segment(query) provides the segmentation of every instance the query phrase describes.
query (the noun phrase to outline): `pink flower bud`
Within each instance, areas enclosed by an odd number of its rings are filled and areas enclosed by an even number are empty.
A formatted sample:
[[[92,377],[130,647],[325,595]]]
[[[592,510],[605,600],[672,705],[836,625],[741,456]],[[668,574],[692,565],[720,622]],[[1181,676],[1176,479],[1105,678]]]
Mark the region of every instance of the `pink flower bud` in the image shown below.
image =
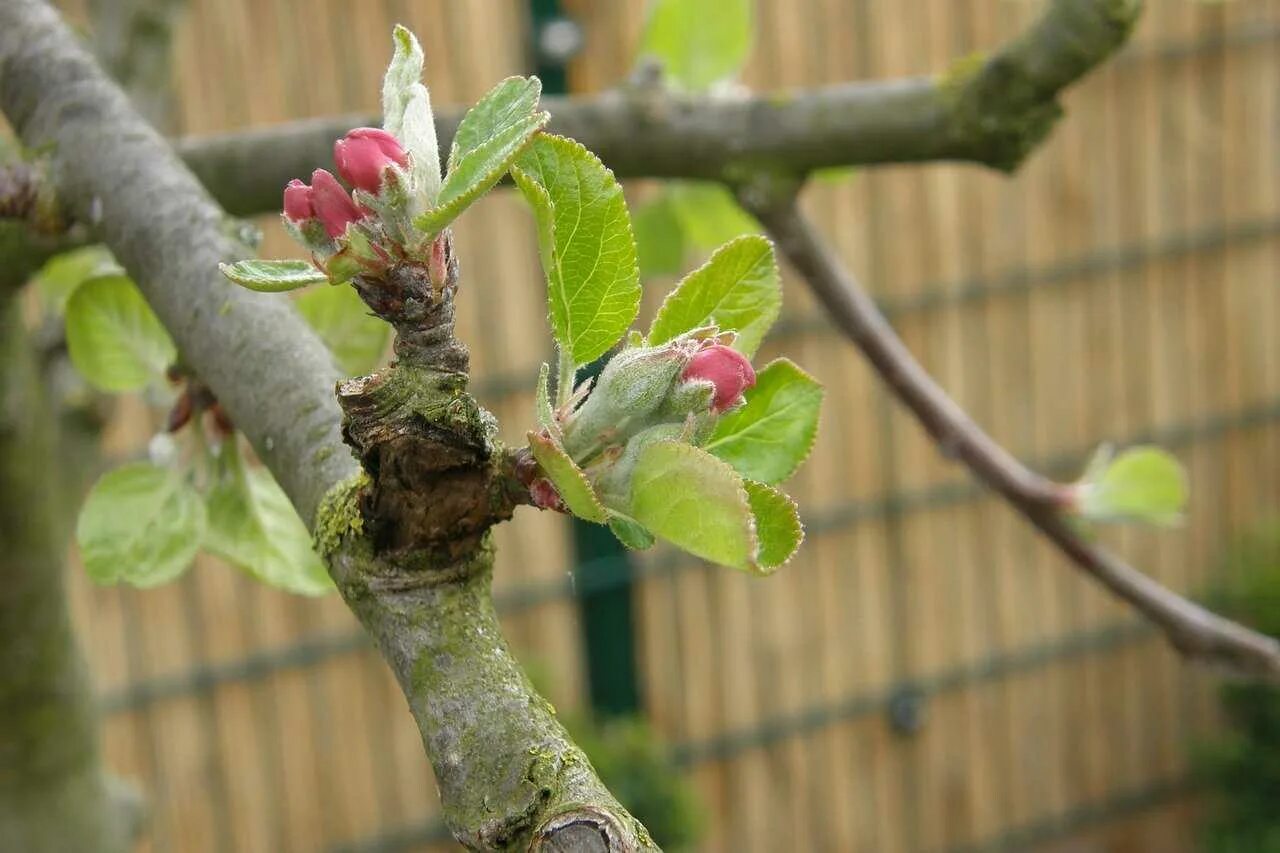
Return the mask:
[[[334,238],[342,236],[348,224],[361,218],[361,212],[349,194],[330,173],[322,169],[317,169],[312,176],[311,201],[315,216],[320,219],[328,235]]]
[[[405,168],[408,163],[408,156],[396,138],[386,131],[376,128],[355,128],[334,143],[334,157],[338,172],[352,186],[376,195],[380,190],[384,170],[393,163]]]
[[[697,352],[691,359],[681,375],[684,381],[696,380],[709,381],[716,387],[711,408],[716,413],[723,412],[739,403],[744,390],[753,386],[756,381],[755,373],[748,359],[736,350],[722,344],[713,344]]]
[[[315,215],[312,202],[312,188],[308,186],[299,179],[293,179],[287,185],[284,191],[283,204],[283,210],[286,217],[296,223],[311,218]]]

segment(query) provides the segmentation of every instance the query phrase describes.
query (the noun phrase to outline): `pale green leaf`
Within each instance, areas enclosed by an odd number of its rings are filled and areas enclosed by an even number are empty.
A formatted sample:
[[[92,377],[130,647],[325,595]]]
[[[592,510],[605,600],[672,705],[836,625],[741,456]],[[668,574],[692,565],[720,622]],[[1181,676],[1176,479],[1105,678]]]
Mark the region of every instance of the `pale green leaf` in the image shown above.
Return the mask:
[[[703,182],[678,181],[667,184],[666,193],[676,216],[680,220],[682,231],[688,244],[696,249],[710,251],[737,237],[762,232],[762,226],[740,206],[732,194],[723,185]]]
[[[756,563],[762,572],[772,572],[787,562],[794,554],[803,540],[803,527],[800,521],[797,507],[792,499],[780,490],[764,484],[748,480],[744,484],[754,518],[759,547]]]
[[[655,199],[639,208],[635,213],[633,220],[641,276],[645,278],[663,275],[673,275],[681,271],[686,251],[682,222],[668,194],[664,192]]]
[[[528,438],[531,451],[547,477],[555,486],[566,506],[575,516],[597,523],[605,523],[608,519],[607,511],[598,498],[585,474],[559,445],[552,439],[540,433],[530,432]]]
[[[646,550],[656,542],[654,536],[640,524],[629,518],[617,513],[610,513],[609,526],[614,535],[625,547],[631,550]]]
[[[789,360],[781,358],[772,362],[757,374],[757,385],[745,391],[745,404],[721,416],[704,448],[729,463],[745,477],[767,484],[777,484],[790,477],[808,455],[815,440],[824,390],[819,383]]]
[[[749,357],[754,353],[780,312],[782,297],[779,273],[771,243],[763,237],[751,235],[737,238],[718,249],[704,265],[687,276],[667,297],[657,312],[649,333],[649,345],[662,344],[688,331],[710,325],[739,332],[734,347]]]
[[[456,141],[450,160],[450,170],[443,183],[435,206],[416,220],[418,227],[432,233],[442,230],[468,206],[497,183],[550,117],[546,112],[531,113],[541,87],[535,78],[510,78],[491,91],[469,111],[458,133],[463,136],[462,147]]]
[[[559,441],[561,432],[559,424],[554,415],[549,395],[549,366],[544,362],[541,366],[535,393],[536,397],[535,404],[538,424]]]
[[[328,281],[327,275],[308,261],[297,259],[276,260],[248,259],[229,264],[220,264],[219,269],[230,280],[251,290],[262,292],[284,292]]]
[[[1176,458],[1158,447],[1145,446],[1127,449],[1106,464],[1091,464],[1091,475],[1095,479],[1081,483],[1080,513],[1085,517],[1095,520],[1131,520],[1163,525],[1173,524],[1180,520],[1187,501],[1188,493],[1186,473]]]
[[[112,584],[123,581],[139,587],[151,587],[173,580],[185,571],[196,555],[206,528],[205,510],[199,495],[178,472],[146,463],[134,463],[113,470],[102,476],[92,488],[78,518],[76,537],[82,560],[89,577],[97,583]]]
[[[541,83],[537,77],[511,76],[500,82],[467,111],[460,123],[454,137],[448,163],[449,172],[453,171],[463,157],[480,148],[504,129],[522,122],[535,114],[541,92]]]
[[[299,594],[316,595],[332,591],[333,584],[322,562],[313,549],[311,536],[284,492],[265,468],[245,469],[234,446],[223,451],[232,454],[221,476],[209,490],[207,498],[208,530],[205,546],[208,551],[230,562],[266,584]]]
[[[421,83],[424,61],[422,49],[413,33],[401,25],[396,25],[393,34],[394,52],[384,77],[382,92],[383,128],[397,138],[410,155],[414,189],[430,204],[435,204],[440,192],[440,160],[433,113],[427,88]]]
[[[391,331],[388,324],[373,315],[352,287],[336,286],[313,289],[301,295],[295,303],[301,314],[318,334],[333,354],[338,365],[348,375],[364,375],[376,368],[385,355]]]
[[[653,0],[640,48],[641,55],[654,57],[662,61],[667,77],[688,90],[702,90],[717,82],[735,76],[741,69],[749,53],[754,35],[754,0]]]
[[[84,282],[99,276],[122,274],[123,270],[114,259],[109,250],[99,245],[85,247],[58,254],[46,262],[35,278],[35,283],[45,306],[56,313],[61,313],[72,293]]]
[[[741,570],[756,571],[755,560],[757,548],[753,517],[742,479],[729,465],[698,448],[676,441],[660,441],[648,445],[640,454],[632,474],[631,516],[652,533],[701,558]]]
[[[123,275],[109,275],[92,279],[77,288],[68,301],[66,311],[66,331],[69,353],[74,365],[90,384],[102,390],[116,392],[140,389],[162,376],[167,368],[176,358],[176,349],[168,334],[131,280]]]
[[[621,338],[636,316],[641,295],[635,243],[622,190],[611,172],[591,153],[574,141],[542,133],[517,161],[512,173],[539,221],[540,248],[547,274],[550,317],[555,338],[568,351],[576,365],[587,364],[605,353]]]

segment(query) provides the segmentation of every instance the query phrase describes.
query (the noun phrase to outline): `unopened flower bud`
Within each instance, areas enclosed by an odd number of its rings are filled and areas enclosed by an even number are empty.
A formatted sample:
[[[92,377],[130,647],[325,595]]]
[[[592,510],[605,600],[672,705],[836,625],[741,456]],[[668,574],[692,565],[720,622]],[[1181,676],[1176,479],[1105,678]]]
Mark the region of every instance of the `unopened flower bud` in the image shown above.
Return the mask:
[[[292,179],[286,186],[283,196],[283,213],[291,222],[300,223],[315,216],[312,199],[313,189],[298,179]]]
[[[682,374],[683,381],[704,381],[712,383],[716,387],[711,406],[712,412],[721,413],[738,404],[741,400],[743,391],[755,385],[756,379],[755,373],[748,359],[743,355],[730,347],[718,343],[708,346],[694,354]]]
[[[364,127],[351,130],[343,138],[336,141],[334,147],[334,157],[338,172],[349,184],[377,196],[381,188],[383,171],[392,164],[405,168],[408,164],[408,156],[399,142],[393,135],[381,129]]]
[[[318,169],[312,174],[311,201],[315,216],[321,220],[327,234],[332,238],[341,237],[345,232],[348,224],[361,218],[361,213],[354,201],[333,175],[322,169]]]

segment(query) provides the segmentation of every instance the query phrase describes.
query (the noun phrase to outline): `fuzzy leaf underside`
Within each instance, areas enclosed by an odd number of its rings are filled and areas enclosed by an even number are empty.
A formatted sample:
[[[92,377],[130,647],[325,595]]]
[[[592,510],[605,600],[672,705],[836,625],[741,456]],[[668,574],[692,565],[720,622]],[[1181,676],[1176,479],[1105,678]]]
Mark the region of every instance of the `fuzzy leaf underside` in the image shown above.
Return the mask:
[[[761,572],[770,573],[786,563],[795,553],[803,540],[804,533],[796,505],[792,499],[780,490],[764,484],[748,480],[744,484],[754,518],[759,550],[756,561]]]
[[[630,511],[633,518],[654,534],[697,556],[719,564],[758,573],[756,562],[758,546],[748,494],[741,478],[730,466],[700,449],[678,441],[665,440],[650,444],[641,452],[632,475]]]
[[[555,486],[566,506],[574,515],[589,521],[602,524],[608,522],[608,513],[595,493],[587,477],[555,440],[536,432],[529,432],[528,437],[530,449],[543,471]]]

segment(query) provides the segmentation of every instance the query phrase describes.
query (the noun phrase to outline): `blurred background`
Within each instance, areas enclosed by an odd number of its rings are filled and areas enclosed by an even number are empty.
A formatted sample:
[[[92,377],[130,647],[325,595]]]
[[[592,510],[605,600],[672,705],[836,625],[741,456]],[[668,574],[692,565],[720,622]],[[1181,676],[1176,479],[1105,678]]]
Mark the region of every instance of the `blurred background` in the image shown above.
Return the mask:
[[[664,551],[624,556],[606,531],[527,509],[498,531],[497,597],[511,644],[607,775],[671,849],[719,851],[1085,851],[1280,850],[1280,829],[1259,846],[1226,846],[1231,825],[1280,817],[1280,701],[1265,689],[1227,688],[1232,714],[1223,713],[1221,679],[1182,664],[1153,631],[1038,541],[1005,505],[974,486],[887,395],[788,270],[784,314],[759,363],[786,351],[828,388],[817,449],[794,482],[809,538],[790,567],[763,581]],[[1072,479],[1099,443],[1159,442],[1190,470],[1193,499],[1185,524],[1170,531],[1103,530],[1101,537],[1174,590],[1217,599],[1239,616],[1280,631],[1280,541],[1269,525],[1280,487],[1280,1],[1151,0],[1131,45],[1066,98],[1066,117],[1016,177],[950,164],[837,172],[811,183],[803,201],[922,361],[952,395],[1017,456]],[[439,851],[456,849],[438,820],[434,783],[400,691],[339,598],[308,599],[269,589],[209,557],[177,582],[152,591],[96,586],[73,570],[74,612],[102,702],[108,766],[140,783],[150,803],[146,851]],[[195,135],[346,112],[374,112],[395,21],[414,28],[427,50],[427,81],[437,106],[470,103],[507,74],[539,72],[549,92],[590,93],[621,84],[633,71],[646,15],[644,0],[188,0],[175,13],[166,130]],[[945,71],[954,61],[1016,35],[1042,7],[1031,0],[757,0],[755,41],[741,80],[758,90]],[[533,378],[549,352],[542,279],[528,211],[505,189],[477,204],[455,227],[463,278],[459,328],[472,353],[476,393],[514,439],[533,423]],[[691,269],[723,238],[753,227],[712,187],[627,185],[644,219],[649,315],[677,269]],[[103,436],[109,457],[138,455],[161,425],[163,414],[125,397]],[[272,215],[265,217],[265,255],[296,255]],[[684,220],[651,209],[674,198],[703,196]],[[59,3],[88,33],[94,26],[83,0]]]

